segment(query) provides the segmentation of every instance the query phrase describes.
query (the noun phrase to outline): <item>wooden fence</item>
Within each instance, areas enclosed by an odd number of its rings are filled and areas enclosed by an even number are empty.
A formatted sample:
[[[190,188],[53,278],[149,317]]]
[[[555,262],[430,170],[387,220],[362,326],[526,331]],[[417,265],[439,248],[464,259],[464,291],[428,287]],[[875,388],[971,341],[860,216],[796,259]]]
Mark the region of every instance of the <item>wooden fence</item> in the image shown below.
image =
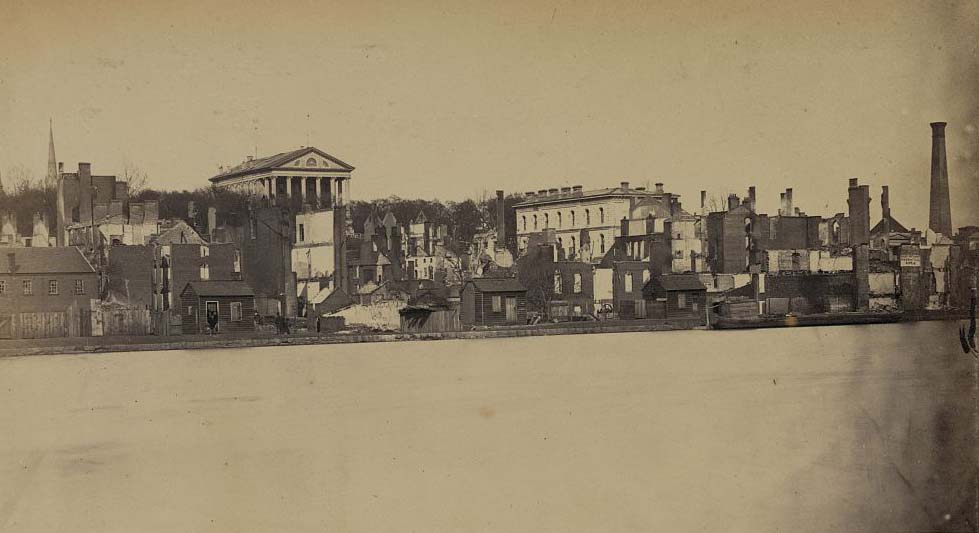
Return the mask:
[[[9,313],[0,313],[0,339],[32,339],[62,337],[83,337],[97,335],[145,335],[154,333],[154,322],[149,309],[145,307],[96,306],[95,308],[82,308],[71,306],[62,311]]]

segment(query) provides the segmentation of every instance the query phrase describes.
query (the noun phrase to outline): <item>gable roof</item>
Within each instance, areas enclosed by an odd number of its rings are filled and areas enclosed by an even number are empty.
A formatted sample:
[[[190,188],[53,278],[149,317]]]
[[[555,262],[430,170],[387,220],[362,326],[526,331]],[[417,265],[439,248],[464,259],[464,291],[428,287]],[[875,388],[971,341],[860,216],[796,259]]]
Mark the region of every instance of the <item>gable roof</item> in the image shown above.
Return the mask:
[[[657,276],[650,279],[643,288],[643,294],[649,294],[654,292],[669,291],[707,290],[706,289],[697,274],[671,274],[669,275]]]
[[[184,295],[188,290],[192,290],[199,296],[255,296],[252,290],[244,281],[190,281],[180,294]]]
[[[256,158],[242,163],[208,179],[214,183],[233,177],[249,174],[268,171],[282,167],[291,161],[304,156],[310,153],[314,153],[340,166],[341,170],[352,171],[354,167],[325,152],[314,147],[304,147],[299,149],[261,158]]]
[[[471,284],[477,289],[482,292],[524,292],[527,290],[516,278],[475,278],[466,283]]]
[[[0,274],[42,274],[73,273],[94,273],[95,270],[79,249],[75,247],[47,247],[43,248],[25,247],[7,247],[0,254]]]
[[[870,231],[870,235],[878,235],[885,232],[892,233],[909,233],[909,230],[891,216],[882,217],[882,218]]]

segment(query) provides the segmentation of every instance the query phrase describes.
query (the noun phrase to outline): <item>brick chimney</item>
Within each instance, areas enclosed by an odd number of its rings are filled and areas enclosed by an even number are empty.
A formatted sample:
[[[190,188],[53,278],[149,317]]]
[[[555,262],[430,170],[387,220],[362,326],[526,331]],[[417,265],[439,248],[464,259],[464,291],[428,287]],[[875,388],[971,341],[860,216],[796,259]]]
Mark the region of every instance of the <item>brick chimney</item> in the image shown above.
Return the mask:
[[[581,185],[576,185],[572,187],[572,192],[575,194],[579,194],[582,192],[583,188],[583,186]]]
[[[655,186],[655,192],[658,194],[663,194],[664,192],[664,184],[662,183],[656,183]]]
[[[793,199],[793,188],[787,188],[785,192],[786,208],[786,214],[790,215],[794,212]]]
[[[889,186],[885,185],[882,187],[881,200],[882,218],[890,218],[889,197]]]
[[[754,212],[756,211],[756,186],[749,186],[748,192],[749,204],[750,209]]]
[[[570,185],[569,187],[561,187],[561,194],[570,194],[572,189],[571,189]]]
[[[700,205],[701,209],[706,209],[706,203],[707,191],[705,190],[701,190],[700,193]]]
[[[737,195],[732,193],[728,197],[728,211],[733,210],[739,206],[740,200]]]
[[[624,181],[620,182],[620,184],[621,189],[628,191],[629,189],[629,182],[627,181]]]
[[[780,207],[778,211],[779,216],[783,216],[787,214],[787,209],[786,196],[784,192],[780,194]]]

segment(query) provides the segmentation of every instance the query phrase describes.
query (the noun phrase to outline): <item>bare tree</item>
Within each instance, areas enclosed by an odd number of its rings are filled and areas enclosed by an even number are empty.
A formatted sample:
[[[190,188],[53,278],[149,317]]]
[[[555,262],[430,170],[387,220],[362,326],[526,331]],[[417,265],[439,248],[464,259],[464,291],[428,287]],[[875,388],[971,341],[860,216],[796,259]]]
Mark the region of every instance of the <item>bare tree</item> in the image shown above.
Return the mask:
[[[130,197],[135,197],[140,192],[145,189],[148,181],[148,176],[146,172],[142,170],[130,160],[126,159],[123,164],[122,174],[119,178],[124,182],[128,184],[128,188]]]
[[[3,174],[3,190],[10,194],[21,193],[36,187],[44,184],[38,184],[34,173],[22,164],[18,164],[8,168]]]

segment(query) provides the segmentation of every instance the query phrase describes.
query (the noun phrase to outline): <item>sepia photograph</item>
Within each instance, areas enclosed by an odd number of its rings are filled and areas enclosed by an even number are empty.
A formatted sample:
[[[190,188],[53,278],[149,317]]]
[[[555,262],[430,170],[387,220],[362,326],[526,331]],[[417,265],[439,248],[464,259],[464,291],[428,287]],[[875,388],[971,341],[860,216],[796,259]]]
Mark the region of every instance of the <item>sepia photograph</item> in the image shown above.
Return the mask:
[[[0,0],[0,532],[755,532],[979,533],[979,336],[976,317],[979,270],[979,0],[805,0],[243,1]]]

